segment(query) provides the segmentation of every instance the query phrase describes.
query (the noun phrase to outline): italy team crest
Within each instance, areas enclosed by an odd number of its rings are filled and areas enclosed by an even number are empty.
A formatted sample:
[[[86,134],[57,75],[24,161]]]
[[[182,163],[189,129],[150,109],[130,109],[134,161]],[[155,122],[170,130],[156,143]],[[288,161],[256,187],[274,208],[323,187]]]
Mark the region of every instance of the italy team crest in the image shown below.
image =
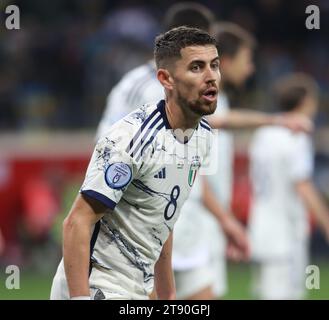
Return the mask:
[[[198,161],[193,161],[190,167],[190,168],[188,176],[188,183],[190,187],[192,187],[196,177],[198,170],[200,166],[200,162],[197,160]]]

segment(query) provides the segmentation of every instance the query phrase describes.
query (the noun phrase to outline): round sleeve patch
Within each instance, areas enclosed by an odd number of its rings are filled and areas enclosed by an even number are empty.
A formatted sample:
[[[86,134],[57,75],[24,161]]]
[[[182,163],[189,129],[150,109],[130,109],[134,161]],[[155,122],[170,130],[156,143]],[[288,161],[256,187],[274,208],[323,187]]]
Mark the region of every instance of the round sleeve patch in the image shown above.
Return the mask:
[[[125,187],[131,180],[132,176],[132,172],[130,167],[125,163],[119,162],[111,164],[106,170],[105,173],[105,180],[108,186],[114,189],[121,189]]]

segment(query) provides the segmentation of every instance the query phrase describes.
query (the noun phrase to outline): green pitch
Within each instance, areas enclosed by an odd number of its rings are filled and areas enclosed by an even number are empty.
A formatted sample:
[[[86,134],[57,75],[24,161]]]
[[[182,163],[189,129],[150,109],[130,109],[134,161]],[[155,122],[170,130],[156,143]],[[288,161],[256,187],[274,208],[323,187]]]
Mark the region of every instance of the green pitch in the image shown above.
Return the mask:
[[[25,273],[22,271],[20,275],[20,289],[16,290],[15,289],[9,290],[5,287],[6,279],[5,268],[0,268],[0,299],[10,300],[15,299],[31,300],[40,299],[49,299],[49,295],[52,279],[52,275],[41,275],[30,273]],[[229,291],[225,298],[226,299],[234,299],[244,300],[253,298],[250,293],[251,270],[249,265],[239,265],[231,264],[228,266],[229,284]],[[316,263],[320,269],[320,290],[308,290],[308,299],[329,299],[329,261]]]

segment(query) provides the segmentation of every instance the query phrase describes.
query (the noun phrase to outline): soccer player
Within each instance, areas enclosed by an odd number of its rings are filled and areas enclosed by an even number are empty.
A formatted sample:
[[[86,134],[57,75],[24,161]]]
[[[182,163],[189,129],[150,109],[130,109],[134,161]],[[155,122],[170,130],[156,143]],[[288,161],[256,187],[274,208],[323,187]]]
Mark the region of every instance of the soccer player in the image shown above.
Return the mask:
[[[217,234],[211,243],[218,243],[217,252],[222,256],[220,265],[216,262],[212,270],[218,270],[218,281],[208,280],[205,288],[201,289],[201,296],[191,288],[189,295],[180,294],[180,284],[186,283],[187,288],[191,287],[191,283],[197,284],[198,288],[203,285],[195,280],[181,281],[176,278],[179,297],[184,298],[210,298],[223,295],[226,290],[225,249],[224,236],[229,238],[230,253],[238,260],[246,257],[248,249],[246,242],[246,236],[244,231],[232,214],[226,214],[225,210],[229,212],[229,206],[231,194],[232,166],[233,148],[230,135],[225,132],[221,132],[222,138],[218,145],[220,157],[218,171],[223,173],[222,177],[215,176],[211,181],[215,182],[211,186],[204,186],[210,192],[203,192],[203,194],[218,201],[213,201],[209,204],[213,209],[209,210],[223,226],[224,235],[217,231],[217,225],[209,227],[216,230],[208,234]],[[105,111],[97,132],[98,137],[104,135],[109,129],[111,124],[133,110],[136,105],[142,105],[149,101],[156,101],[164,97],[163,89],[157,80],[153,61],[128,72],[117,85],[113,88],[108,97]],[[296,130],[303,129],[308,130],[310,123],[299,117],[283,117],[279,115],[268,115],[263,113],[248,111],[229,111],[226,95],[221,95],[219,106],[220,112],[209,120],[215,128],[228,128],[251,127],[276,123]],[[225,53],[224,60],[221,64],[228,82],[232,82],[240,86],[252,72],[253,67],[251,59],[252,41],[239,50],[244,42],[240,36],[233,39],[233,45],[220,45],[221,52]],[[198,4],[183,3],[175,5],[169,9],[165,19],[167,27],[185,24],[195,26],[195,24],[204,29],[211,29],[213,22],[213,16],[208,9]],[[175,248],[174,264],[180,271],[176,275],[181,275],[196,266],[198,259],[195,255],[189,258],[187,263],[176,262],[179,258],[180,226],[185,225],[186,235],[195,233],[193,220],[187,215],[188,223],[179,222],[175,232]],[[194,198],[201,201],[201,190],[207,190],[200,187],[197,180]],[[208,283],[218,283],[216,292],[209,294]],[[197,243],[193,236],[188,247],[196,253]],[[189,240],[185,238],[181,246],[185,255],[188,251],[186,246],[184,251],[184,243]],[[210,195],[211,188],[217,190],[217,194]],[[189,223],[192,224],[192,232],[187,232]],[[204,224],[200,222],[199,234],[203,233],[201,226]],[[204,217],[199,219],[208,221],[208,214]],[[230,29],[230,24],[224,24],[221,28],[225,26]],[[217,161],[216,153],[213,161]],[[230,43],[230,38],[224,42]],[[210,225],[214,221],[210,219]],[[124,101],[124,106],[120,102]],[[221,148],[226,151],[221,152]],[[199,237],[200,241],[204,241]]]
[[[303,297],[305,292],[305,274],[308,261],[309,227],[308,212],[312,213],[325,234],[327,241],[329,241],[329,211],[315,187],[312,181],[313,167],[313,154],[311,137],[304,133],[294,133],[284,128],[276,126],[260,128],[255,134],[250,147],[250,164],[253,192],[253,201],[249,222],[252,256],[256,263],[254,287],[259,298],[264,299],[299,299]],[[275,88],[276,104],[284,111],[304,115],[312,119],[316,113],[318,102],[318,88],[313,79],[303,74],[291,74],[279,79]]]
[[[114,124],[105,136],[100,139],[96,146],[88,168],[85,180],[68,216],[63,223],[63,257],[53,281],[50,299],[147,299],[155,285],[157,297],[161,299],[175,299],[175,288],[171,265],[172,237],[173,226],[178,217],[180,210],[192,187],[191,179],[208,156],[211,136],[210,127],[202,117],[215,112],[220,78],[219,61],[215,40],[207,33],[199,29],[184,27],[172,29],[156,38],[154,52],[158,79],[164,88],[166,99],[154,104],[146,104]]]

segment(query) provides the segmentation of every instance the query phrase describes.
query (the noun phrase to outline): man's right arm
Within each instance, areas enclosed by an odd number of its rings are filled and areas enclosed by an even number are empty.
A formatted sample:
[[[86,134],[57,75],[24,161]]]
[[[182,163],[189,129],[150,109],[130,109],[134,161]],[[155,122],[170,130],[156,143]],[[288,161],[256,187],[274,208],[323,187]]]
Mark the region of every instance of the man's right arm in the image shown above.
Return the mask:
[[[90,242],[93,228],[98,221],[102,218],[107,208],[99,202],[84,195],[79,194],[74,203],[69,214],[64,221],[63,226],[63,247],[64,267],[70,295],[71,298],[82,297],[86,298],[90,296],[89,279],[90,247]]]
[[[322,229],[326,237],[327,242],[329,243],[329,210],[324,201],[315,187],[313,183],[310,179],[307,179],[296,183],[296,189],[298,193],[303,200],[307,208],[311,213],[314,217]]]
[[[284,127],[288,128],[293,131],[298,132],[302,131],[307,133],[312,132],[313,128],[312,122],[306,117],[302,115],[297,115],[293,113],[288,112],[280,114],[267,114],[267,113],[249,110],[231,110],[225,114],[214,114],[207,117],[207,119],[212,128],[217,129],[255,129],[262,126],[275,125]]]
[[[208,182],[207,178],[203,177],[202,182],[203,183],[202,190],[202,202],[206,209],[214,216],[221,226],[226,237],[228,241],[228,252],[229,257],[236,261],[243,260],[248,260],[250,256],[250,252],[249,241],[245,229],[235,217],[231,212],[227,212],[223,209],[218,201],[210,183]]]

